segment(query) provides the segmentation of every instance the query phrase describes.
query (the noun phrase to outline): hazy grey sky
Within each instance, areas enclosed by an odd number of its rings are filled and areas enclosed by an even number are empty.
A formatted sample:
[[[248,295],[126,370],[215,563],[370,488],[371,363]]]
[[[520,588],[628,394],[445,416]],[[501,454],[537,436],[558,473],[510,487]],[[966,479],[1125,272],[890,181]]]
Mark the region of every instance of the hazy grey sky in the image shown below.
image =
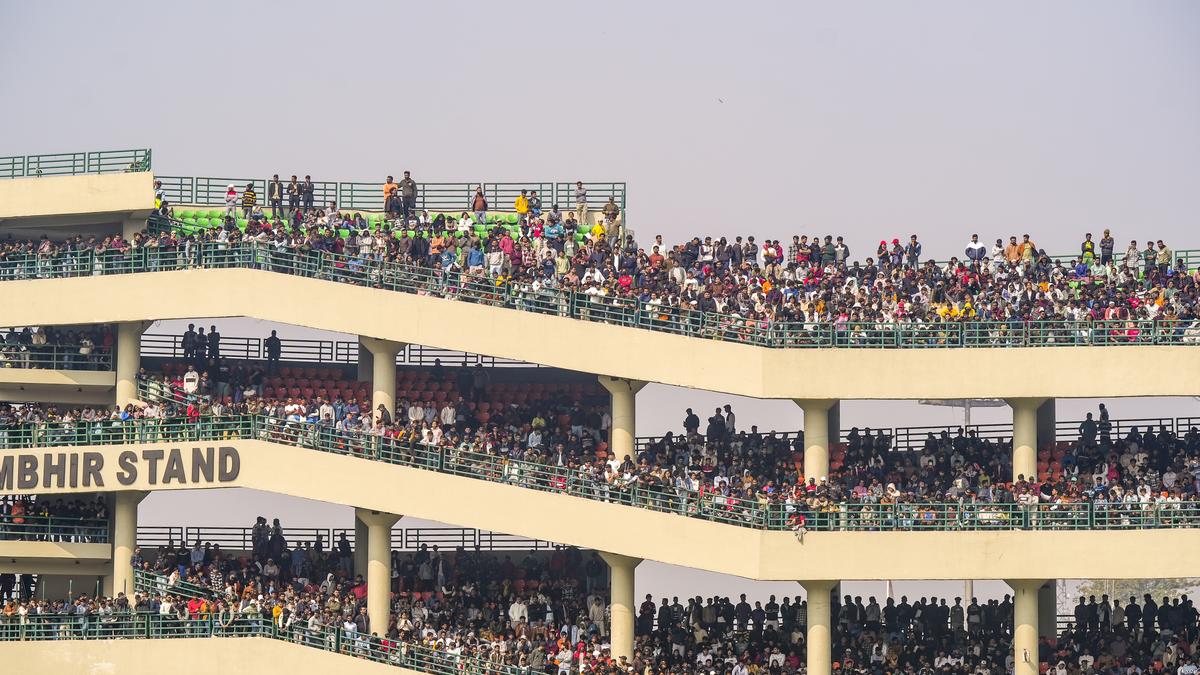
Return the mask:
[[[629,183],[629,222],[644,242],[658,232],[671,241],[693,233],[788,238],[794,233],[846,235],[855,257],[867,256],[881,239],[920,234],[929,256],[959,255],[971,231],[987,239],[1026,232],[1052,252],[1074,251],[1083,233],[1110,227],[1118,241],[1161,236],[1176,248],[1200,248],[1196,226],[1200,188],[1200,3],[1184,1],[932,2],[567,3],[563,2],[290,3],[0,2],[0,155],[152,146],[159,174],[229,176],[310,173],[318,180],[373,180],[407,169],[425,181],[623,180]],[[641,394],[639,432],[658,433],[678,426],[681,406],[712,407],[729,397],[651,387]],[[957,413],[947,409],[917,411],[915,404],[852,402],[843,407],[843,424],[953,423]],[[733,593],[732,582],[646,566],[639,572],[639,592],[683,592],[682,582]],[[802,418],[792,403],[736,400],[740,424],[795,429]],[[180,523],[204,494],[150,499],[141,509],[144,521]],[[293,505],[316,525],[343,525],[347,510]],[[1115,404],[1113,416],[1159,415],[1161,402],[1140,400]],[[1166,414],[1197,414],[1194,401],[1175,401]],[[1095,404],[1063,401],[1060,420]],[[980,421],[999,421],[1005,410],[980,412]],[[235,514],[207,503],[202,512]]]

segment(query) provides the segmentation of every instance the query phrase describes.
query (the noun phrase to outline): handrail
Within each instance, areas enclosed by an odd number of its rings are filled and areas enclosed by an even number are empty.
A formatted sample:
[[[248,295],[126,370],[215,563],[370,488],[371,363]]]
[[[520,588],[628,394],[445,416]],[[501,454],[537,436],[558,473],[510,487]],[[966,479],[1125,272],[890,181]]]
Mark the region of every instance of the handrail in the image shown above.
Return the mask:
[[[47,516],[8,513],[0,516],[0,540],[42,541],[84,543],[109,543],[108,522],[103,519],[79,517]]]
[[[28,614],[22,622],[0,621],[0,642],[11,641],[121,639],[205,638],[257,637],[280,640],[299,645],[436,675],[454,675],[462,673],[487,673],[497,675],[527,675],[527,669],[439,651],[415,642],[404,642],[347,631],[341,627],[321,625],[314,629],[300,623],[284,626],[260,617],[230,612],[215,612],[209,609],[194,617],[179,618],[175,615],[163,615],[156,612],[132,612],[105,614]]]
[[[16,345],[0,343],[0,368],[75,370],[88,370],[105,371],[113,369],[112,351],[104,346],[73,344]]]
[[[1200,502],[1154,502],[1143,504],[1073,503],[1025,504],[972,502],[875,504],[867,503],[838,503],[815,511],[805,504],[776,501],[761,493],[754,499],[733,498],[717,492],[643,483],[639,480],[613,484],[580,477],[577,470],[450,448],[433,447],[370,434],[343,432],[319,425],[249,415],[219,417],[46,425],[27,424],[6,430],[8,447],[57,447],[73,445],[116,445],[138,442],[256,439],[308,449],[515,486],[762,530],[794,530],[797,514],[805,517],[808,530],[827,531],[866,530],[939,530],[962,531],[1001,529],[1044,530],[1067,529],[1200,528]]]
[[[499,551],[506,550],[554,550],[558,545],[550,542],[472,528],[446,527],[393,528],[390,537],[391,549],[398,551],[415,551],[424,546],[437,546],[444,549],[463,548],[469,550]],[[175,546],[190,546],[197,542],[218,545],[222,548],[247,551],[252,549],[252,528],[233,526],[138,526],[137,545],[148,547]],[[355,542],[355,530],[351,528],[310,528],[284,527],[282,533],[292,548],[307,543],[315,546],[319,541],[325,551],[335,550],[343,534],[352,547]],[[0,534],[4,527],[0,523]]]
[[[357,341],[280,338],[281,350],[279,358],[280,362],[291,362],[345,365],[358,364],[359,346]],[[407,343],[396,355],[396,365],[429,366],[438,361],[447,366],[480,364],[490,367],[526,367],[535,368],[540,366],[520,361]],[[222,335],[220,345],[222,358],[265,361],[268,356],[264,338]],[[146,333],[141,338],[141,356],[157,358],[184,358],[182,335]]]
[[[472,211],[471,203],[477,187],[482,187],[488,203],[487,213],[514,213],[514,202],[521,191],[536,191],[541,199],[543,212],[548,212],[555,203],[564,213],[575,209],[575,182],[536,181],[520,182],[498,182],[472,181],[467,182],[419,182],[414,199],[414,209],[457,214]],[[156,176],[162,183],[165,197],[170,204],[197,206],[224,206],[227,186],[232,183],[239,192],[248,184],[253,184],[257,197],[257,204],[266,211],[270,210],[269,180],[264,178],[224,178],[177,176]],[[334,202],[340,210],[383,211],[386,206],[382,180],[375,182],[332,181],[313,181],[313,207],[323,209]],[[601,211],[611,196],[623,213],[626,206],[626,182],[584,181],[588,194],[588,205],[591,212]],[[289,178],[280,178],[284,193],[281,206],[285,208],[290,204],[288,192]]]
[[[972,348],[1177,345],[1200,346],[1200,326],[1184,320],[1072,321],[1061,320],[1007,321],[972,321],[915,324],[774,322],[667,307],[652,307],[628,298],[594,296],[570,291],[525,288],[468,272],[447,275],[438,270],[316,250],[282,250],[252,242],[212,243],[166,248],[139,248],[124,252],[112,250],[96,254],[93,250],[65,252],[48,258],[34,255],[12,256],[0,261],[0,281],[76,277],[192,269],[255,269],[407,293],[431,296],[516,310],[713,340],[772,348]]]
[[[13,178],[113,173],[145,172],[151,169],[151,149],[131,149],[129,150],[97,151],[0,157],[0,178]]]

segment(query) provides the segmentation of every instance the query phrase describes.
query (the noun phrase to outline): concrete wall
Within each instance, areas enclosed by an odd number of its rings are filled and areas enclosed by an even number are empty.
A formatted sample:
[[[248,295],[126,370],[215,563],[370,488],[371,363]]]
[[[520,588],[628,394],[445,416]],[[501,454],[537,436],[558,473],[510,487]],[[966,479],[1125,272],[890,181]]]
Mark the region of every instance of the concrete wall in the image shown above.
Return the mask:
[[[110,544],[69,543],[2,540],[0,544],[0,573],[31,573],[65,575],[98,575],[108,573],[113,550]]]
[[[580,371],[761,398],[865,399],[932,399],[1040,397],[1073,398],[1200,395],[1200,348],[1172,346],[975,349],[769,349],[547,316],[253,270],[196,270],[88,278],[4,282],[0,323],[11,325],[59,325],[122,321],[240,316],[513,359]],[[811,362],[818,357],[826,376],[811,378]],[[1122,372],[1122,377],[1081,377],[1087,372]],[[554,340],[529,339],[550,334]],[[302,299],[279,303],[279,298]]]
[[[302,449],[276,443],[238,440],[221,443],[238,449],[241,470],[233,481],[195,484],[151,484],[143,462],[136,480],[122,486],[112,478],[120,453],[164,446],[100,446],[73,450],[99,453],[104,459],[105,490],[202,489],[206,487],[243,487],[513,534],[754,579],[777,580],[808,580],[1080,578],[1145,578],[1194,576],[1200,553],[1200,529],[1104,531],[866,532],[811,532],[801,545],[790,532],[769,532],[501,484]],[[1117,555],[1112,551],[1156,551],[1153,557]],[[71,492],[71,488],[38,488],[44,494]],[[79,487],[75,491],[96,492],[96,487]]]
[[[139,214],[144,218],[154,207],[153,175],[148,172],[26,178],[0,181],[0,221],[11,219],[43,219],[49,224],[78,223],[122,220],[128,214]]]
[[[30,674],[53,673],[88,675],[157,675],[182,668],[182,672],[243,673],[287,673],[291,675],[325,675],[329,673],[412,675],[418,672],[268,638],[180,638],[170,639],[0,642],[6,668],[9,672]]]
[[[23,368],[0,368],[0,401],[37,402],[53,402],[77,404],[112,404],[116,380],[115,371],[105,371],[50,370]]]

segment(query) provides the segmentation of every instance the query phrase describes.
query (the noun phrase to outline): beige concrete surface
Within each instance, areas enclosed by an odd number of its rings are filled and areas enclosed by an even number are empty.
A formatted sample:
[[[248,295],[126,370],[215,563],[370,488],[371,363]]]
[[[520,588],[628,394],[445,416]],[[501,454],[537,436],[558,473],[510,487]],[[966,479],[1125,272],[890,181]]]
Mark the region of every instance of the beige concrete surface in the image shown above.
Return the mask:
[[[116,380],[115,372],[109,371],[89,371],[16,368],[0,368],[0,401],[43,402],[56,402],[78,404],[111,404]],[[0,319],[5,314],[0,309]],[[0,308],[4,303],[0,299]]]
[[[1200,348],[1177,346],[950,349],[770,349],[582,321],[253,270],[189,270],[185,271],[86,278],[2,282],[1,325],[73,324],[162,319],[198,319],[239,316],[525,361],[585,372],[761,398],[824,399],[1093,398],[1200,395]],[[826,377],[810,378],[812,358],[820,358]],[[1123,373],[1122,377],[1079,377],[1097,370]],[[955,377],[965,372],[987,373],[987,377]],[[593,349],[587,345],[620,345],[621,349]]]
[[[0,540],[0,573],[19,573],[36,572],[42,574],[100,575],[108,573],[112,552],[111,544],[45,542]]]
[[[412,675],[419,672],[269,638],[200,638],[2,642],[0,646],[6,669],[10,672],[34,675],[49,673],[81,675],[159,675],[168,670],[235,674],[252,673],[287,673],[291,675],[324,675],[328,673]]]
[[[241,463],[235,479],[193,482],[190,469],[184,482],[162,483],[168,460],[159,459],[153,485],[143,451],[182,448],[186,466],[192,449],[188,443],[71,448],[71,452],[98,454],[104,486],[41,487],[39,493],[243,487],[463,526],[502,532],[753,579],[776,580],[878,580],[1068,578],[1160,578],[1194,576],[1200,553],[1200,529],[1086,531],[810,532],[800,544],[791,532],[771,532],[445,474],[255,440],[234,440],[203,444],[235,447]],[[116,479],[122,454],[139,469],[121,485]],[[1097,551],[1156,551],[1154,557],[1098,555]],[[19,492],[17,488],[0,485],[0,494]]]
[[[15,219],[51,225],[70,223],[121,222],[131,216],[145,218],[154,207],[153,175],[148,172],[134,172],[15,179],[0,181],[0,224]]]

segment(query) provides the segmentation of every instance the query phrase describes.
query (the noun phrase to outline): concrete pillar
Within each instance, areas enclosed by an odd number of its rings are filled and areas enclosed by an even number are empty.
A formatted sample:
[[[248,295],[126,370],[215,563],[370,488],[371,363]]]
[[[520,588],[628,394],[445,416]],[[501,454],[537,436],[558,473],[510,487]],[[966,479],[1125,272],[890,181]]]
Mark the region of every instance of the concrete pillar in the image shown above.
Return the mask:
[[[628,663],[632,663],[634,646],[636,612],[634,594],[635,569],[643,560],[618,554],[600,552],[601,556],[610,567],[610,611],[611,623],[610,630],[612,657],[617,660],[624,656]]]
[[[836,444],[841,442],[840,409],[840,401],[834,401],[827,412],[827,433],[829,444]]]
[[[387,635],[390,619],[391,583],[391,530],[401,516],[393,514],[356,508],[356,520],[365,524],[368,530],[366,542],[367,558],[367,609],[371,632],[379,636]],[[356,547],[360,544],[356,540]]]
[[[372,373],[373,395],[371,406],[373,419],[379,405],[382,403],[395,420],[396,364],[396,356],[404,347],[403,343],[359,336],[360,345],[365,347],[370,351],[372,359]]]
[[[116,377],[115,400],[116,404],[122,407],[139,398],[137,387],[137,376],[140,366],[140,344],[142,332],[145,328],[145,323],[140,321],[118,323],[116,341]]]
[[[1037,480],[1037,436],[1038,408],[1045,402],[1045,398],[1013,398],[1005,400],[1013,410],[1013,476],[1014,480],[1019,476],[1024,476],[1026,480]]]
[[[819,581],[800,581],[801,585],[806,589],[807,596],[806,675],[830,675],[832,668],[831,647],[831,593],[838,583],[829,579]]]
[[[1041,449],[1056,443],[1056,399],[1049,398],[1037,408],[1037,447]]]
[[[599,381],[611,394],[611,417],[610,450],[619,461],[627,457],[636,458],[636,394],[645,386],[647,382],[604,376],[599,376]]]
[[[373,378],[373,359],[371,351],[360,341],[358,347],[357,376],[357,380],[362,382],[371,381]]]
[[[1006,580],[1014,592],[1013,646],[1015,663],[1013,675],[1037,675],[1039,671],[1038,643],[1039,639],[1039,592],[1046,580],[1022,580]]]
[[[140,218],[130,218],[123,221],[122,226],[122,236],[127,240],[132,240],[135,235],[147,228],[147,217]]]
[[[369,534],[368,525],[357,517],[357,512],[354,520],[355,530],[355,534],[353,550],[353,562],[354,574],[362,575],[365,580],[367,575],[368,563],[368,548]]]
[[[1052,638],[1057,636],[1057,580],[1050,580],[1041,586],[1038,593],[1039,624],[1038,637]]]
[[[105,580],[106,590],[112,598],[121,593],[131,596],[134,591],[134,581],[131,563],[131,559],[136,548],[137,518],[138,505],[149,493],[138,491],[121,491],[115,493],[113,502],[112,525],[113,558],[112,563],[112,574]]]
[[[822,399],[795,399],[795,403],[803,409],[804,440],[805,444],[804,461],[804,477],[806,481],[810,478],[822,479],[827,478],[829,470],[830,411],[838,402],[834,400]],[[838,415],[840,420],[840,409]]]

